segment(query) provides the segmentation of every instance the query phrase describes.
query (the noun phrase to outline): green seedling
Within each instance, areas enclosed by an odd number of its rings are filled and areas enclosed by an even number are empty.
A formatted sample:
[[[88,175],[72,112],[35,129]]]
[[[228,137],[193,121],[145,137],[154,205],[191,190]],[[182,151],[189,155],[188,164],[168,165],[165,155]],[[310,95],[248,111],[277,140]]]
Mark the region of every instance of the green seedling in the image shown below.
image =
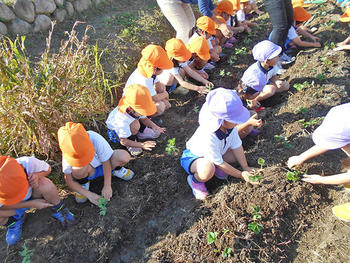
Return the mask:
[[[212,90],[214,88],[214,84],[212,83],[208,83],[207,82],[206,87],[208,90]]]
[[[306,113],[308,110],[308,108],[304,108],[304,107],[299,106],[297,107],[296,108],[297,113]]]
[[[280,135],[276,135],[274,136],[277,142],[282,142],[282,143],[286,148],[290,148],[292,147],[290,143],[288,141],[286,137]]]
[[[107,211],[107,209],[106,205],[108,204],[108,200],[105,198],[102,197],[97,200],[98,202],[98,207],[100,208],[100,212],[98,213],[102,216],[105,216]]]
[[[307,64],[304,64],[301,68],[301,70],[303,70],[307,68]]]
[[[231,65],[231,66],[235,64],[237,60],[237,56],[235,55],[231,55],[228,60],[228,64]]]
[[[20,256],[24,257],[22,259],[22,263],[30,263],[31,261],[30,259],[33,255],[34,254],[33,251],[27,248],[26,244],[23,245],[23,250],[19,252]]]
[[[249,180],[253,182],[259,182],[263,177],[260,175],[258,174],[256,174],[252,176],[249,176]]]
[[[261,158],[258,158],[258,165],[259,163],[261,170],[265,164],[265,159]]]
[[[299,176],[301,173],[300,171],[296,170],[292,171],[288,171],[286,174],[286,176],[287,180],[292,181],[294,182],[299,180]]]
[[[325,78],[325,74],[323,73],[321,73],[316,76],[316,77],[319,81],[323,81]]]
[[[244,55],[248,53],[247,52],[246,47],[241,47],[243,48],[235,48],[235,55],[242,54]]]
[[[193,109],[193,110],[196,114],[197,112],[198,114],[199,108],[196,104]]]
[[[221,77],[228,76],[232,76],[232,73],[230,72],[225,72],[225,69],[221,69],[219,74]]]
[[[210,244],[214,243],[217,239],[218,232],[209,232],[207,236],[207,241],[208,239],[207,243]]]
[[[171,138],[173,139],[169,139],[168,142],[168,143],[165,150],[166,151],[168,155],[172,155],[172,154],[177,152],[180,150],[176,147],[175,143],[176,141],[176,138]]]
[[[228,247],[226,248],[222,251],[222,258],[224,259],[229,258],[231,257],[232,249]]]
[[[253,40],[249,38],[245,38],[247,39],[244,39],[243,44],[247,46],[247,45],[251,44]]]
[[[261,219],[260,207],[259,206],[255,206],[254,205],[252,214],[253,216],[253,220],[256,221],[259,219]]]
[[[331,65],[333,62],[326,57],[321,57],[320,59],[324,65]]]
[[[262,226],[262,225],[256,222],[253,222],[248,224],[248,229],[254,232],[254,234],[259,234],[263,227]]]
[[[324,117],[318,117],[310,121],[305,121],[307,120],[303,119],[298,120],[298,122],[302,123],[302,126],[305,128],[311,127],[317,125],[319,121],[324,119]]]
[[[298,91],[300,91],[306,88],[308,88],[306,87],[310,84],[306,81],[302,82],[304,83],[297,83],[292,86]]]

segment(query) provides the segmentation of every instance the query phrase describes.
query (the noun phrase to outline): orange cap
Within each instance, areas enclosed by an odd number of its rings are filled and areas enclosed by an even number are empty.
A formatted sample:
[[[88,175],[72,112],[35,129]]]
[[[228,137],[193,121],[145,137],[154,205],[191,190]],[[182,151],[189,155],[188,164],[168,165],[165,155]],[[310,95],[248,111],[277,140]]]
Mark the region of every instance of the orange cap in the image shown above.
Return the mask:
[[[186,46],[182,40],[174,38],[172,38],[166,42],[165,49],[169,58],[173,58],[181,62],[184,62],[190,59],[192,55],[190,51],[186,48]]]
[[[67,122],[64,127],[59,128],[58,133],[58,143],[64,157],[68,164],[74,167],[82,167],[88,165],[93,159],[95,152],[94,147],[87,132],[86,131],[83,125],[79,123]]]
[[[223,23],[226,23],[225,19],[221,16],[217,16],[215,17]],[[215,28],[218,29],[220,25],[220,24],[215,23]]]
[[[339,20],[342,22],[350,22],[350,7],[346,9],[343,15],[342,14]]]
[[[18,203],[23,200],[27,193],[29,188],[29,185],[26,174],[23,167],[14,159],[10,157],[6,156],[0,156],[0,204],[5,205],[13,205]]]
[[[162,47],[155,45],[148,45],[141,52],[142,56],[138,64],[138,68],[142,74],[143,75],[148,78],[151,78],[154,72],[155,68],[164,69],[169,69],[173,67],[173,64],[168,57],[165,51]]]
[[[148,89],[145,87],[141,85],[135,84],[136,85],[131,85],[126,87],[124,92],[124,96],[121,99],[118,104],[118,109],[122,112],[124,113],[128,107],[130,107],[134,109],[138,114],[148,116],[152,115],[157,111],[156,106],[152,99],[151,95]]]
[[[233,15],[234,14],[233,5],[229,0],[223,0],[217,4],[216,10],[219,15],[221,15],[222,12],[224,12],[230,15]]]
[[[201,16],[203,17],[198,18],[196,24],[198,28],[202,30],[211,34],[211,35],[215,35],[216,33],[215,28],[215,24],[213,20],[209,17],[205,16]]]
[[[193,38],[187,46],[189,50],[193,53],[196,53],[200,58],[204,60],[208,60],[210,59],[209,46],[208,42],[204,37],[200,36],[201,37],[197,37]]]
[[[304,0],[292,0],[292,2],[293,8],[298,7],[303,7],[305,8],[310,6],[313,4],[306,4],[305,5]]]
[[[312,17],[312,15],[306,11],[303,7],[295,7],[294,10],[294,19],[295,21],[299,21],[304,22],[308,20]]]
[[[240,6],[240,0],[230,0],[230,2],[231,2],[233,6],[233,10],[236,11],[240,10],[241,9]]]

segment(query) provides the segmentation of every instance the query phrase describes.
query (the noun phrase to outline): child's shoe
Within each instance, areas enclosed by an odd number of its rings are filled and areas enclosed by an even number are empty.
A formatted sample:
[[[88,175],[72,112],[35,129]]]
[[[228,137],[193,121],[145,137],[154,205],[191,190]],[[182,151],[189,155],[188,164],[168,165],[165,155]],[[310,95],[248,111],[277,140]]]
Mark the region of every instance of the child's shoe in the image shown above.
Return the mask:
[[[232,48],[233,46],[233,44],[232,43],[227,41],[224,45],[225,48]]]
[[[112,175],[124,180],[127,181],[133,178],[134,174],[134,172],[132,170],[122,167],[118,170],[114,170],[112,171]]]
[[[19,219],[8,226],[8,228],[6,236],[6,241],[8,245],[13,245],[19,241],[21,237],[22,231],[22,226],[24,221],[25,215],[24,213]]]
[[[253,128],[251,132],[250,131],[249,136],[253,136],[253,137],[258,135],[259,133],[259,131],[257,129]]]
[[[188,94],[189,90],[181,86],[180,86],[176,88],[173,93],[176,94],[184,95]]]
[[[339,219],[346,222],[350,222],[350,203],[345,203],[345,204],[334,206],[332,209],[333,214]]]
[[[136,147],[127,146],[127,149],[132,156],[140,156],[138,155],[142,154],[143,151],[142,148]]]
[[[217,178],[221,180],[226,180],[227,178],[227,174],[220,169],[221,168],[216,167],[215,176]]]
[[[237,39],[234,37],[232,37],[228,39],[227,42],[229,42],[233,44],[237,42]]]
[[[288,65],[294,62],[296,59],[295,57],[291,57],[285,53],[283,51],[281,58],[280,56],[280,60],[278,61],[280,61],[282,65]]]
[[[59,221],[63,228],[65,228],[69,225],[73,225],[77,223],[77,219],[75,218],[74,214],[70,212],[67,208],[65,208],[55,213],[52,213],[52,217],[53,217]]]
[[[87,198],[83,195],[77,192],[75,192],[74,195],[75,195],[75,199],[77,203],[83,203],[87,201]],[[90,182],[86,182],[88,183],[82,184],[81,185],[84,189],[89,190],[89,188]]]
[[[154,130],[150,128],[146,127],[142,133],[140,132],[138,132],[137,137],[140,139],[154,139],[159,137],[160,136],[160,132]]]
[[[200,200],[204,200],[209,194],[209,193],[205,185],[205,183],[194,183],[192,179],[193,175],[188,175],[187,180],[188,183],[192,190],[193,194],[194,195],[196,199]]]

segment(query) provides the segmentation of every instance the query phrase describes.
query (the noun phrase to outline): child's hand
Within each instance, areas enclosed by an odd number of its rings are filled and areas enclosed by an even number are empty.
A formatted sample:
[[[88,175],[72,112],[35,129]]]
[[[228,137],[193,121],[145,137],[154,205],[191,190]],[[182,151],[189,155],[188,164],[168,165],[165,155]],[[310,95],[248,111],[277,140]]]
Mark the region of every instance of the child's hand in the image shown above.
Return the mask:
[[[289,169],[291,169],[295,166],[300,165],[304,162],[303,161],[299,156],[293,156],[289,158],[287,164]]]
[[[321,46],[320,42],[314,42],[313,45],[315,47],[321,47]]]
[[[242,167],[244,171],[246,171],[250,173],[254,173],[255,170],[259,170],[256,168],[255,168],[247,166],[247,167],[244,168]]]
[[[52,207],[54,205],[50,203],[43,199],[34,199],[30,201],[32,203],[32,207],[38,209],[43,209],[48,207]]]
[[[159,131],[157,132],[164,133],[166,130],[166,128],[158,127],[160,126],[156,125],[152,128],[154,131]]]
[[[199,86],[198,90],[196,91],[200,94],[206,94],[210,92],[210,90],[205,87],[207,86]]]
[[[215,85],[211,82],[207,80],[206,80],[202,83],[207,87],[209,87],[213,88],[214,86]]]
[[[260,102],[254,99],[252,100],[247,100],[248,106],[252,108],[259,108],[261,106]]]
[[[256,119],[258,118],[258,114],[256,112],[254,115],[250,117],[248,121],[250,125],[257,127],[260,127],[262,124],[262,120],[260,119]]]
[[[141,143],[141,148],[145,150],[151,151],[153,147],[154,148],[156,146],[156,142],[154,141],[146,141]]]
[[[256,182],[250,181],[249,176],[253,176],[253,174],[249,172],[245,171],[243,171],[242,174],[242,178],[247,182],[251,184],[256,185],[260,183],[258,182]]]
[[[101,193],[102,193],[102,196],[109,201],[110,201],[110,197],[111,198],[113,193],[112,190],[111,186],[104,186]]]
[[[321,39],[315,36],[312,36],[311,38],[313,42],[316,42],[320,40]]]
[[[36,188],[39,186],[39,176],[35,173],[30,174],[28,176],[28,180],[31,187]]]
[[[311,175],[304,174],[306,175],[303,175],[304,178],[302,179],[303,181],[308,182],[314,184],[322,184],[322,181],[323,177],[319,175],[315,174]]]
[[[98,205],[98,199],[102,198],[101,197],[101,196],[95,193],[91,192],[88,193],[90,194],[86,195],[86,196],[92,204],[97,205]]]
[[[227,25],[228,24],[221,23],[223,24],[220,24],[218,29],[220,30],[223,35],[227,38],[230,38],[232,36],[232,32],[229,29]]]

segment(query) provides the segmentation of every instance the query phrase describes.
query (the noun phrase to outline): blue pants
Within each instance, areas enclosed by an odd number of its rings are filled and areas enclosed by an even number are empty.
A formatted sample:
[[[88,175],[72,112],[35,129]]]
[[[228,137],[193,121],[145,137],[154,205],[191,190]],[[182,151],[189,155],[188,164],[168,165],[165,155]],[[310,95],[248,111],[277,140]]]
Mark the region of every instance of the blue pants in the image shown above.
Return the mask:
[[[193,154],[190,150],[186,149],[183,152],[182,157],[181,155],[180,161],[181,165],[189,175],[194,175],[192,174],[190,169],[192,164],[196,159],[201,158]]]

